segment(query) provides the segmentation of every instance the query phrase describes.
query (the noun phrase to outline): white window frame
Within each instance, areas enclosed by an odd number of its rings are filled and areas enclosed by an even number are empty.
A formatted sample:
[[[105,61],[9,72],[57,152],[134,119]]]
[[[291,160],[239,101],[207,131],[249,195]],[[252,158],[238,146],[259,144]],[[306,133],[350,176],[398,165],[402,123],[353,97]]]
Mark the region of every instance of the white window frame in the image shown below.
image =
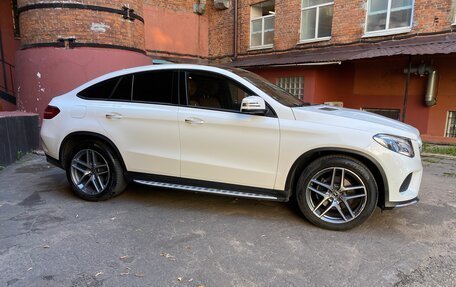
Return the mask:
[[[274,29],[269,29],[265,31],[264,27],[265,19],[268,18],[273,18],[274,23],[275,21],[275,14],[270,14],[272,15],[268,15],[255,18],[251,18],[250,23],[250,48],[251,50],[258,49],[262,49],[271,48],[275,45],[273,43],[271,44],[264,44],[264,36],[265,32],[273,31],[274,31],[274,37],[275,35],[275,22],[274,25]],[[253,21],[261,19],[262,23],[261,38],[261,45],[257,46],[252,46],[252,42],[253,26]],[[253,7],[254,6],[250,7],[253,8]]]
[[[367,32],[368,20],[369,15],[373,15],[383,13],[386,11],[384,10],[375,12],[374,14],[369,14],[369,7],[373,0],[369,0],[365,3],[367,4],[366,10],[365,25],[363,38],[368,37],[384,36],[389,35],[404,33],[408,33],[412,30],[415,4],[415,0],[412,0],[411,9],[411,14],[409,26],[389,29],[390,19],[391,12],[401,11],[402,10],[407,10],[403,7],[391,9],[391,5],[393,0],[388,0],[387,12],[387,16],[384,30],[371,31]],[[410,5],[405,7],[410,8]]]
[[[456,0],[452,0],[451,3],[452,1],[451,5],[452,3],[452,9],[451,11],[453,12],[451,12],[453,15],[453,21],[451,25],[452,26],[456,26]]]
[[[311,6],[303,7],[303,1],[301,0],[301,16],[300,35],[300,39],[298,43],[305,43],[322,41],[326,41],[331,39],[331,36],[323,37],[318,37],[318,33],[319,13],[319,8],[327,6],[334,5],[334,1],[322,4],[315,5]],[[302,25],[303,19],[302,15],[304,10],[309,10],[313,9],[316,8],[315,34],[313,38],[305,39],[301,39],[302,31]]]

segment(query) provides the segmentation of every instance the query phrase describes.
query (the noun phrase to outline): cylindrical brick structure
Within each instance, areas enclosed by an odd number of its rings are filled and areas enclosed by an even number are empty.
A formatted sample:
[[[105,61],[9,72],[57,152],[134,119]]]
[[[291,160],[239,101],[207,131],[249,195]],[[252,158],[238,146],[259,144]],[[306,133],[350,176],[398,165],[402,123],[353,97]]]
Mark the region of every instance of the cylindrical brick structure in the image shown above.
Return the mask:
[[[18,0],[21,37],[21,48],[16,55],[17,103],[18,109],[41,114],[48,103],[54,97],[67,92],[85,82],[108,72],[124,68],[152,64],[151,59],[145,55],[144,46],[144,20],[142,16],[143,0],[58,0]]]

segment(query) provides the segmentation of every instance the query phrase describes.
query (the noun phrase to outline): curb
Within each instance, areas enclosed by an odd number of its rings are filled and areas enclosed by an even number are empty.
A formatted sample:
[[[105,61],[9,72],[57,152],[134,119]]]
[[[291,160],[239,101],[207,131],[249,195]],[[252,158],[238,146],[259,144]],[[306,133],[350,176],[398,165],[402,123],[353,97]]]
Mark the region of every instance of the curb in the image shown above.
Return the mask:
[[[424,157],[434,157],[446,159],[451,159],[456,160],[456,156],[440,154],[428,153],[422,153],[421,156]]]

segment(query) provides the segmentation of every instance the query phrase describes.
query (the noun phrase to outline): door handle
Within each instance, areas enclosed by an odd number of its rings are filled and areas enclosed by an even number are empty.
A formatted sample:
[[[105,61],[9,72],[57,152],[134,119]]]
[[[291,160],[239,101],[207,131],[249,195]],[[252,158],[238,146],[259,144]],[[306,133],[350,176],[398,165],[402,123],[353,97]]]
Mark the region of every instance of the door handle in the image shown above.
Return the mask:
[[[122,119],[122,115],[117,113],[109,113],[105,115],[107,119],[115,120],[118,119]]]
[[[187,118],[186,120],[185,118],[185,123],[186,123],[194,125],[199,125],[204,124],[204,121],[200,119],[196,118]]]

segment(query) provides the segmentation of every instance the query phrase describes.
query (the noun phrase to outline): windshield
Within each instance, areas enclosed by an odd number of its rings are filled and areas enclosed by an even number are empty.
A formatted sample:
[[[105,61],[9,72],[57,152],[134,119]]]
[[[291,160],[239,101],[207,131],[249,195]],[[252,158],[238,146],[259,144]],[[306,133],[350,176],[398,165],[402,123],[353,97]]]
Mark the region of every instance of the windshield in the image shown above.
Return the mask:
[[[288,92],[258,75],[254,73],[245,70],[234,68],[224,68],[227,70],[234,73],[248,81],[267,94],[280,103],[286,106],[290,107],[294,107],[307,106],[311,104],[303,102]]]

